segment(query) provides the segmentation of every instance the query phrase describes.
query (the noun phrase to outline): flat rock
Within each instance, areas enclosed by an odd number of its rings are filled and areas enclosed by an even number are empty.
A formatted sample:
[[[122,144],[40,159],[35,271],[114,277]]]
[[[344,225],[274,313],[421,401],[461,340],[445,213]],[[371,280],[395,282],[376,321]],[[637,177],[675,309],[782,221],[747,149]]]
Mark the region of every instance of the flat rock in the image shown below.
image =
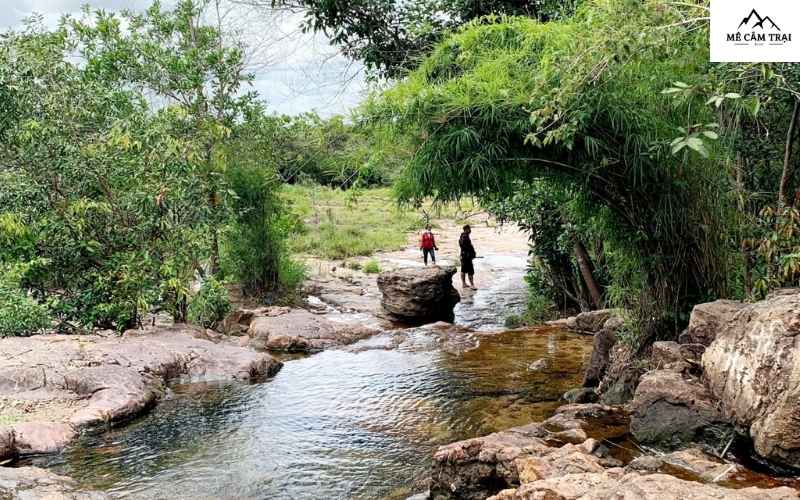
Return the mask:
[[[156,403],[163,393],[165,380],[177,378],[193,381],[231,380],[254,381],[274,375],[282,364],[270,356],[228,343],[211,341],[197,338],[204,331],[185,325],[176,325],[172,327],[126,332],[123,336],[75,335],[42,335],[23,338],[17,337],[0,339],[0,394],[3,402],[2,414],[13,423],[0,429],[0,457],[5,458],[22,454],[55,452],[61,449],[84,427],[120,422],[138,415]],[[35,411],[14,411],[19,406]]]
[[[0,467],[0,498],[11,500],[103,500],[112,498],[105,493],[79,490],[76,484],[72,479],[54,474],[41,468],[33,467]]]
[[[357,324],[342,322],[335,322],[326,318],[303,309],[290,309],[280,314],[256,315],[249,321],[248,335],[251,339],[250,345],[261,349],[280,351],[309,352],[319,351],[333,347],[347,345],[379,333],[378,329]]]
[[[580,332],[590,334],[594,334],[603,329],[608,320],[615,318],[609,325],[609,329],[615,329],[622,325],[621,311],[614,309],[600,309],[581,313],[575,316],[574,329]]]
[[[576,473],[529,482],[516,489],[507,489],[489,499],[492,500],[615,500],[620,499],[647,500],[788,500],[800,498],[795,490],[785,487],[764,489],[758,488],[730,489],[718,486],[680,479],[669,475],[661,474],[642,475],[636,472],[625,473],[620,469],[609,469],[603,472]]]

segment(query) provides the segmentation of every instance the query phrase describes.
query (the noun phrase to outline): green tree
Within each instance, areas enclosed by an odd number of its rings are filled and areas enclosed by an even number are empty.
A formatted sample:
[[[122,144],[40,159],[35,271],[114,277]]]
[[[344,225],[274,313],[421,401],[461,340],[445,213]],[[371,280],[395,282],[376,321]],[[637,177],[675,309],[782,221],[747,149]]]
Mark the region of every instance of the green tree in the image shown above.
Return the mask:
[[[580,0],[413,0],[409,1],[387,0],[293,0],[274,1],[270,4],[285,4],[301,7],[306,11],[305,29],[325,32],[334,44],[339,45],[345,55],[362,62],[378,76],[393,78],[401,77],[410,69],[415,68],[445,34],[474,19],[488,15],[519,15],[532,17],[543,21],[562,17],[573,12]]]
[[[512,194],[523,184],[542,178],[580,193],[584,211],[604,217],[605,239],[617,249],[628,268],[617,270],[617,277],[639,276],[644,289],[625,298],[625,305],[635,309],[645,334],[673,332],[686,320],[689,308],[697,302],[726,293],[728,215],[727,178],[717,162],[720,152],[711,138],[701,139],[703,151],[688,149],[674,155],[674,137],[690,115],[707,124],[714,121],[713,111],[700,96],[677,103],[661,92],[676,81],[691,82],[709,72],[707,40],[701,30],[686,29],[676,8],[660,2],[604,1],[584,5],[573,18],[548,24],[521,18],[482,19],[442,42],[408,79],[371,103],[369,110],[377,119],[396,123],[417,139],[417,152],[398,184],[400,198],[419,201],[428,195],[446,201],[466,195],[494,197]]]

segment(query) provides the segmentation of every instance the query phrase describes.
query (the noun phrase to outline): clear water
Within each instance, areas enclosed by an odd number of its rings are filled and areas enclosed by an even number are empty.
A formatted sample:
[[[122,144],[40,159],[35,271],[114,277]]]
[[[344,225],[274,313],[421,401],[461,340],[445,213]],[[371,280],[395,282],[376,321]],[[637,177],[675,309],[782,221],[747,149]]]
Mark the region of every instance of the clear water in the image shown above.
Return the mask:
[[[85,438],[62,455],[48,458],[53,469],[71,476],[85,486],[105,490],[124,498],[400,498],[422,489],[435,446],[543,419],[555,409],[560,394],[579,383],[580,372],[590,339],[555,330],[541,329],[522,332],[510,332],[484,338],[477,349],[457,354],[411,345],[394,349],[336,350],[287,361],[282,371],[271,381],[254,385],[218,385],[192,384],[175,386],[169,399],[161,403],[151,414],[127,426]],[[550,366],[542,372],[529,371],[530,363],[545,356]]]

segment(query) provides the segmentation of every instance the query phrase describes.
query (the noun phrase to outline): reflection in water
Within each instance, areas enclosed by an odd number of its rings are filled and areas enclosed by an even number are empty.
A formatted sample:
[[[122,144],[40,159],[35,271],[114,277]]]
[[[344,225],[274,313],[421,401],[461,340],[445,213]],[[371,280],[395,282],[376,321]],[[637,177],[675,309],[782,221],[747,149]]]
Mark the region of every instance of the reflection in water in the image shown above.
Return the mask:
[[[125,498],[372,498],[401,497],[421,488],[435,446],[542,419],[551,414],[561,393],[579,383],[581,367],[592,339],[551,329],[536,329],[482,337],[479,348],[458,354],[410,343],[393,350],[375,349],[336,350],[289,361],[274,379],[259,385],[175,385],[171,398],[158,406],[151,415],[123,428],[87,438],[51,463],[57,472],[68,474],[86,486],[104,489]],[[547,367],[541,371],[528,370],[531,361],[548,357]],[[364,344],[379,345],[374,338]]]

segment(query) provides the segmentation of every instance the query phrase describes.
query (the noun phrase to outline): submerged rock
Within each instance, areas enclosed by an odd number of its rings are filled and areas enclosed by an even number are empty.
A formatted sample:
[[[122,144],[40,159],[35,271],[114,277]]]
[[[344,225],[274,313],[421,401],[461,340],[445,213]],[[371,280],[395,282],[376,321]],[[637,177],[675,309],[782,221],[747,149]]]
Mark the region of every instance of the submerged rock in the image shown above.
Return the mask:
[[[757,453],[769,460],[800,469],[800,364],[800,289],[780,290],[760,302],[741,307],[716,333],[716,338],[703,355],[704,380],[711,394],[719,401],[724,417],[735,424],[749,429]]]
[[[0,428],[0,457],[5,458],[21,454],[55,452],[61,450],[84,427],[113,424],[138,415],[157,402],[163,393],[165,380],[180,377],[196,380],[235,380],[252,381],[274,375],[283,364],[268,355],[225,343],[216,343],[196,337],[203,331],[186,325],[145,331],[127,331],[123,337],[88,335],[80,336],[46,335],[0,339],[0,358],[7,360],[0,367],[0,397],[3,401],[3,413],[12,423]],[[33,410],[6,414],[19,405]]]
[[[453,320],[453,309],[460,300],[460,296],[457,290],[452,286],[452,277],[456,271],[455,267],[447,266],[427,266],[421,267],[405,268],[384,272],[379,275],[377,283],[382,295],[381,303],[385,311],[398,320],[417,323],[441,320]]]
[[[431,497],[439,499],[482,499],[503,489],[516,486],[523,482],[580,472],[601,472],[609,461],[605,456],[606,449],[596,440],[616,437],[627,432],[627,422],[624,410],[595,404],[569,405],[560,408],[554,416],[539,424],[532,424],[440,447],[435,454],[431,487]]]
[[[750,500],[787,500],[799,498],[796,490],[785,487],[774,488],[769,479],[758,484],[770,485],[766,488],[730,489],[714,483],[724,480],[736,486],[748,486],[747,482],[735,482],[732,477],[744,471],[742,467],[723,463],[696,449],[686,450],[662,456],[645,456],[635,459],[628,465],[609,455],[609,450],[600,442],[626,435],[627,413],[621,408],[594,404],[561,406],[554,416],[539,424],[532,424],[440,447],[434,457],[431,498],[441,499],[550,500],[582,499],[603,500],[630,499],[642,500],[727,499]]]
[[[76,484],[72,479],[54,474],[43,469],[35,467],[21,467],[17,468],[5,467],[0,467],[0,498],[11,500],[34,500],[38,499],[59,500],[104,500],[111,497],[104,493],[79,490]]]

